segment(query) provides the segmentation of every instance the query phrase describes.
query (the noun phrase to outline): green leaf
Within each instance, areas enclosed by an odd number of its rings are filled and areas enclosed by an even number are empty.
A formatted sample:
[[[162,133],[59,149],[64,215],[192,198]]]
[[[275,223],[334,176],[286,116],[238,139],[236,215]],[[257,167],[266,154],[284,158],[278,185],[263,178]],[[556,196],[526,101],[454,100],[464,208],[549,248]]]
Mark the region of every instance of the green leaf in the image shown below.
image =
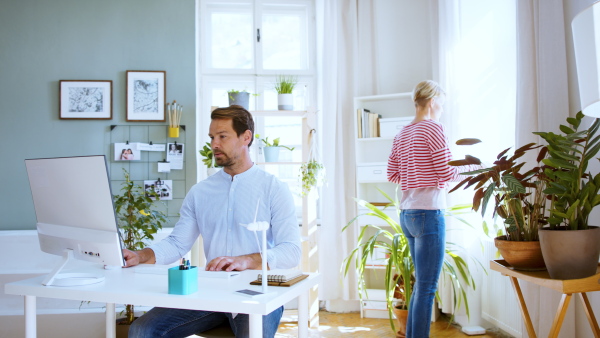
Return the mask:
[[[518,193],[525,193],[526,191],[522,184],[515,177],[510,174],[506,174],[502,176],[502,180],[508,188],[510,191]]]
[[[560,125],[559,129],[566,134],[572,134],[576,132],[572,129],[564,125]]]
[[[547,158],[542,160],[543,163],[554,168],[561,169],[561,168],[570,169],[577,169],[577,167],[571,163],[568,162],[563,160],[552,158]]]

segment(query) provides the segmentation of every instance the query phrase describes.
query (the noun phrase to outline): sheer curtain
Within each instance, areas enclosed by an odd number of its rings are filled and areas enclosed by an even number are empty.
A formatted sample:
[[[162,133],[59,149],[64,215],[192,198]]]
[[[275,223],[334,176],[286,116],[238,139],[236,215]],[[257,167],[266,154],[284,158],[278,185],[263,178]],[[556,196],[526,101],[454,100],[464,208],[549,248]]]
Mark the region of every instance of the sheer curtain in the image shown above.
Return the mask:
[[[357,234],[352,231],[341,232],[348,221],[356,216],[355,191],[355,178],[353,126],[354,111],[352,99],[356,96],[375,94],[375,77],[373,57],[373,14],[371,1],[357,0],[318,0],[317,5],[318,21],[318,53],[320,81],[320,93],[322,128],[323,162],[327,171],[326,184],[322,189],[322,220],[320,229],[319,252],[320,265],[324,283],[320,284],[319,298],[326,301],[327,310],[338,312],[354,311],[358,309],[357,280],[353,273],[347,278],[343,278],[340,269],[343,260],[355,246]]]
[[[515,1],[497,0],[482,1],[472,0],[432,0],[438,17],[432,22],[438,26],[433,28],[437,35],[437,42],[434,46],[434,79],[438,80],[447,93],[447,97],[442,122],[446,127],[454,158],[461,158],[468,154],[478,157],[485,163],[491,163],[500,151],[514,145],[515,126],[516,58],[515,15]],[[485,268],[489,265],[482,253],[480,241],[490,241],[490,239],[480,239],[482,232],[474,231],[452,218],[447,218],[447,242],[455,243],[464,248],[462,252],[478,260]],[[471,262],[470,267],[477,286],[477,291],[467,289],[470,309],[470,319],[466,316],[464,307],[455,314],[457,321],[462,325],[481,325],[481,287],[484,273],[477,263]],[[448,195],[448,206],[472,202],[473,190],[459,190]],[[442,311],[448,313],[452,312],[452,296],[447,285],[440,283],[440,291],[442,302]],[[483,141],[480,145],[466,147],[454,146],[454,142],[462,138],[477,138]],[[481,218],[476,215],[472,215],[466,219],[476,228],[480,228]]]

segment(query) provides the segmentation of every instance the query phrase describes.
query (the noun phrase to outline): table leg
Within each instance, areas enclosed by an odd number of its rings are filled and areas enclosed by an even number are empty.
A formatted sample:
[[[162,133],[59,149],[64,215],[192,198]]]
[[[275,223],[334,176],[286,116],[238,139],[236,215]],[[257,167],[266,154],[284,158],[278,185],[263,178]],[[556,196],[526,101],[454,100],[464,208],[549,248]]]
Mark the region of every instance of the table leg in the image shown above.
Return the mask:
[[[249,314],[249,337],[252,338],[262,338],[263,329],[262,326],[262,318],[263,316],[259,314]]]
[[[304,338],[308,337],[309,315],[309,297],[308,293],[301,294],[298,298],[298,338]]]
[[[595,338],[600,338],[600,329],[597,322],[591,306],[590,307],[590,303],[586,294],[586,293],[581,292],[583,293],[580,293],[580,297],[584,305],[584,309],[592,330],[594,334]]]
[[[536,338],[536,334],[531,321],[530,316],[527,309],[517,278],[510,276],[510,279],[517,296],[522,314],[528,334],[530,338]]]
[[[115,303],[106,303],[106,324],[105,322],[106,328],[106,338],[115,338],[116,336],[116,314]]]
[[[25,322],[25,338],[36,338],[37,331],[36,324],[36,296],[25,295],[24,298]]]
[[[563,321],[571,298],[573,294],[563,294],[558,308],[548,337],[553,338],[558,337],[561,327]]]

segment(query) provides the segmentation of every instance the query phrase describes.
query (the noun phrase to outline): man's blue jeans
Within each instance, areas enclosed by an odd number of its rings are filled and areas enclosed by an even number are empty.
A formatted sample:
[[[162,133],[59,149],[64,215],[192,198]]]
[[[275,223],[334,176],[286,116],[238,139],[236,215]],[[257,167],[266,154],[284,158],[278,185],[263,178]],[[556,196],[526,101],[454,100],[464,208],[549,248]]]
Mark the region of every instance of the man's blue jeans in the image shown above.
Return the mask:
[[[185,337],[203,332],[228,322],[232,330],[236,337],[249,337],[249,316],[246,314],[238,314],[234,319],[230,313],[164,308],[155,307],[133,322],[129,331],[129,338],[180,337]],[[283,306],[263,317],[263,337],[274,337],[279,325],[283,312]]]
[[[409,307],[406,337],[411,338],[429,337],[432,308],[445,253],[445,229],[444,210],[426,210],[411,209],[402,211],[400,218],[402,229],[408,241],[411,254],[415,267],[416,281]]]

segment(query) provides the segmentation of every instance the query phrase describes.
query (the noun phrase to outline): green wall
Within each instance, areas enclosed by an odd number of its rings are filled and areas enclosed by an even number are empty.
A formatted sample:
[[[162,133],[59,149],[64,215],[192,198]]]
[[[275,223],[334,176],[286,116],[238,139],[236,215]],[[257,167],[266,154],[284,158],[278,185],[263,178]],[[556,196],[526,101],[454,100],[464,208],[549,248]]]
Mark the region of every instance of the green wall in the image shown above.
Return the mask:
[[[186,125],[186,168],[187,190],[196,181],[195,142],[195,6],[193,0],[112,0],[92,1],[70,0],[2,0],[0,7],[0,155],[0,230],[18,230],[35,229],[35,216],[23,159],[31,158],[107,154],[110,124],[140,124],[125,121],[126,98],[126,70],[165,70],[167,79],[167,102],[174,100],[188,108],[181,122]],[[113,80],[113,120],[60,120],[58,116],[59,80]]]

